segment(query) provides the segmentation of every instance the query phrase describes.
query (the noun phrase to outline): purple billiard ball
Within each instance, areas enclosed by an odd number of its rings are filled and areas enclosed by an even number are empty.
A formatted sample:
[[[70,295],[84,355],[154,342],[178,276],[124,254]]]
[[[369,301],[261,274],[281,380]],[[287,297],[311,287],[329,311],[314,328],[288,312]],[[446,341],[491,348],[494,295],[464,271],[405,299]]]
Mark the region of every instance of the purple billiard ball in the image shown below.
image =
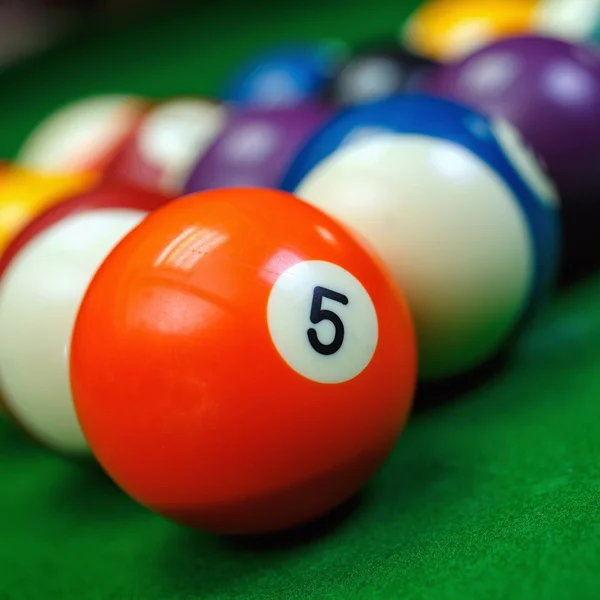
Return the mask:
[[[193,169],[185,187],[185,193],[191,193],[211,189],[230,187],[250,187],[277,188],[284,173],[300,148],[331,116],[331,110],[321,106],[308,104],[290,107],[268,108],[243,107],[233,111],[224,129]]]
[[[600,52],[597,48],[539,36],[524,36],[504,39],[482,48],[458,62],[441,67],[425,83],[427,91],[470,105],[483,112],[506,119],[519,129],[521,134],[544,163],[560,194],[562,207],[563,251],[562,277],[564,281],[600,265]]]

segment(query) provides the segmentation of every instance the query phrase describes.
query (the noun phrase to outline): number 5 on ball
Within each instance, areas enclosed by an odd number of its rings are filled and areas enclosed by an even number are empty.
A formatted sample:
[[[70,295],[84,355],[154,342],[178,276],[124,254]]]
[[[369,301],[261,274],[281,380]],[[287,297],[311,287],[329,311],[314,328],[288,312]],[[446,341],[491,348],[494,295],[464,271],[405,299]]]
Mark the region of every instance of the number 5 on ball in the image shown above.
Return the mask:
[[[323,514],[354,494],[372,475],[392,449],[409,413],[416,377],[416,353],[413,327],[406,303],[379,262],[351,234],[324,213],[284,192],[235,188],[187,196],[152,213],[116,247],[98,271],[83,300],[74,331],[71,358],[71,379],[78,416],[94,454],[114,480],[140,502],[175,521],[220,532],[257,533],[292,527]]]

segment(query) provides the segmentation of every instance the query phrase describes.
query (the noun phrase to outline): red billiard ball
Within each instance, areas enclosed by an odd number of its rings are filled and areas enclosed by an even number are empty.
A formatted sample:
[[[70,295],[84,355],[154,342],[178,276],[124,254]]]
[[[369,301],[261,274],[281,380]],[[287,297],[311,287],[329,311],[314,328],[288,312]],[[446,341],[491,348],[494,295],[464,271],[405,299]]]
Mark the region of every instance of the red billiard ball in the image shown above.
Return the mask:
[[[81,299],[94,273],[113,246],[151,211],[169,200],[163,195],[119,185],[103,185],[63,201],[42,213],[15,237],[0,260],[0,392],[6,410],[15,422],[39,443],[56,451],[72,455],[86,455],[89,451],[75,414],[70,390],[68,360],[72,328]]]
[[[176,195],[183,190],[183,186],[192,167],[200,158],[224,127],[229,113],[224,104],[202,97],[181,97],[158,103],[146,114],[136,132],[109,164],[105,174],[106,178],[130,182],[141,187]]]
[[[224,533],[260,533],[288,528],[322,515],[352,495],[370,478],[391,451],[407,418],[416,380],[416,352],[413,328],[406,302],[383,266],[367,247],[330,217],[286,192],[241,188],[194,193],[154,212],[111,252],[88,288],[75,325],[71,358],[71,379],[77,413],[93,452],[112,479],[136,500],[176,522]]]

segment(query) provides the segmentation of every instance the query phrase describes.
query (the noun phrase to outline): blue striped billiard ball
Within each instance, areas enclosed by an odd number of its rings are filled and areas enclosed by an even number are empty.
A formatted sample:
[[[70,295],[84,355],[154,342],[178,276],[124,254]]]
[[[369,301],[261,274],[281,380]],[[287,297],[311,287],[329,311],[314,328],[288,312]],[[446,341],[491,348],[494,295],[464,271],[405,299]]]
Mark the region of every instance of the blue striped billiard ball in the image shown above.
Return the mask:
[[[372,245],[388,265],[411,305],[417,328],[420,357],[420,375],[423,380],[439,380],[466,373],[491,359],[510,342],[553,287],[557,271],[560,245],[559,197],[541,164],[508,121],[490,118],[455,102],[420,94],[409,94],[347,109],[330,121],[299,152],[280,185],[341,221]]]

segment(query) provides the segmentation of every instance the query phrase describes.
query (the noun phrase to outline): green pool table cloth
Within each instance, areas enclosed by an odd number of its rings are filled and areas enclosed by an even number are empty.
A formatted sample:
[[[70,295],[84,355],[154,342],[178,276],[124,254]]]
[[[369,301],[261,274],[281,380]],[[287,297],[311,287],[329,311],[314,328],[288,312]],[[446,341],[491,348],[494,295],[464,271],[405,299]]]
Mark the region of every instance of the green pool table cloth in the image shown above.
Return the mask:
[[[425,396],[389,461],[360,496],[328,518],[298,531],[259,539],[227,539],[178,527],[144,510],[115,488],[96,468],[66,461],[38,449],[0,418],[0,600],[143,600],[308,599],[329,600],[456,599],[597,599],[600,593],[600,278],[595,276],[557,295],[522,337],[505,368],[478,384],[435,403]],[[152,14],[136,24],[91,25],[63,45],[0,76],[0,155],[11,159],[26,134],[45,114],[67,101],[87,93],[127,91],[154,96],[214,92],[222,78],[245,54],[284,41],[337,36],[351,43],[394,31],[416,1],[290,0],[275,7],[272,2],[195,3],[175,11]]]

